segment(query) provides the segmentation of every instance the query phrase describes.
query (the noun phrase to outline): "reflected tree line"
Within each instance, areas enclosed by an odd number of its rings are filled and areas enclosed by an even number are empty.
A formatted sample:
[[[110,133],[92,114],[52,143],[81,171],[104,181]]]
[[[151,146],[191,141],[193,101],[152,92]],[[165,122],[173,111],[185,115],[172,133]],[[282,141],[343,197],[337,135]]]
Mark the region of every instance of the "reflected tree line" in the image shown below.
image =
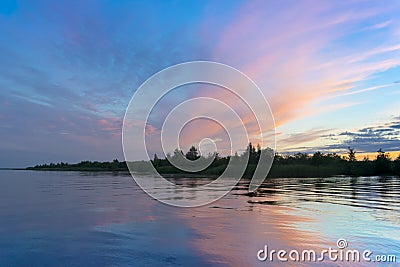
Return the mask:
[[[394,160],[390,159],[389,154],[379,149],[375,158],[371,160],[367,157],[362,160],[357,160],[355,149],[349,147],[348,152],[346,156],[341,156],[335,153],[323,153],[319,151],[312,154],[304,153],[289,154],[285,155],[275,153],[273,149],[269,148],[262,148],[249,143],[247,147],[243,153],[226,156],[221,156],[217,153],[210,154],[205,156],[200,154],[197,148],[193,146],[185,153],[181,150],[177,149],[171,154],[167,154],[166,158],[160,158],[155,154],[151,162],[158,172],[162,174],[185,174],[185,172],[178,169],[171,163],[175,158],[184,156],[188,161],[194,161],[203,158],[212,157],[213,159],[210,165],[206,169],[194,174],[203,175],[221,175],[228,165],[231,160],[244,161],[248,162],[244,175],[246,177],[251,177],[257,165],[263,163],[259,161],[262,152],[270,159],[274,157],[269,177],[324,177],[338,175],[363,176],[384,175],[400,175],[400,155]],[[54,163],[39,165],[27,168],[33,170],[69,170],[92,171],[128,171],[126,162],[115,159],[111,162],[84,161],[75,164],[63,163]],[[134,163],[140,171],[140,165],[146,163],[143,161]]]

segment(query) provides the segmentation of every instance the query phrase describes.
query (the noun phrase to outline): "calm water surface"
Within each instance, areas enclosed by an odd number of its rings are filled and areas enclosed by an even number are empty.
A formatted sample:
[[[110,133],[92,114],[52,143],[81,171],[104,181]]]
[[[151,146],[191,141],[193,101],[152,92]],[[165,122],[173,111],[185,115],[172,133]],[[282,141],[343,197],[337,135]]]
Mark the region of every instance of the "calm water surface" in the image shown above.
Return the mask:
[[[400,179],[395,177],[379,177],[357,178],[344,177],[313,179],[270,179],[263,184],[257,196],[248,196],[245,182],[240,183],[229,195],[209,205],[197,208],[176,208],[159,203],[143,193],[128,174],[63,172],[16,171],[0,171],[0,266],[217,266],[295,266],[322,265],[322,263],[297,262],[281,263],[276,260],[263,262],[258,261],[256,253],[266,245],[271,249],[300,250],[313,249],[317,252],[330,247],[337,249],[336,242],[340,237],[346,239],[349,249],[370,250],[376,255],[395,255],[398,263],[387,263],[383,266],[400,266]],[[336,262],[326,260],[323,265],[338,266],[373,266],[377,264]],[[194,186],[199,182],[195,179],[185,178],[174,181]],[[180,195],[180,197],[199,197],[200,195]]]

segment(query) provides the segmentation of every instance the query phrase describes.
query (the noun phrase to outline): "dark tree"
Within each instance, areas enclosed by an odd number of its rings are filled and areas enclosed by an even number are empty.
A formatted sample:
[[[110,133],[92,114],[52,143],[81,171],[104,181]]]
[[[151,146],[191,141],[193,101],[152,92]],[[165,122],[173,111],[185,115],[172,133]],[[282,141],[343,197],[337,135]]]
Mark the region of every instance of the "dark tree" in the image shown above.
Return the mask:
[[[250,142],[247,147],[246,152],[245,151],[244,155],[246,158],[248,154],[249,159],[249,163],[252,164],[256,164],[258,162],[259,156],[261,153],[261,148],[258,144],[258,149],[260,150],[257,150],[255,146],[253,146],[251,142]]]
[[[312,164],[317,165],[319,165],[323,163],[324,159],[324,154],[319,151],[318,151],[314,153],[311,159],[312,160]]]
[[[183,156],[183,154],[182,150],[176,149],[175,149],[173,153],[172,159],[173,158],[178,158],[180,153],[181,156],[182,154]]]
[[[257,152],[256,150],[257,155],[257,159],[259,159],[262,151],[261,147],[258,143],[257,146]]]
[[[381,150],[383,149],[379,149],[377,152],[378,154],[374,163],[375,167],[375,174],[379,175],[380,174],[390,174],[391,172],[391,162],[388,154],[383,151]]]
[[[154,167],[158,167],[160,163],[160,159],[158,158],[157,154],[154,154],[153,162],[152,162]]]
[[[189,150],[186,154],[186,158],[189,160],[193,161],[198,159],[199,158],[200,158],[198,154],[199,154],[197,149],[193,146],[191,146]]]
[[[356,160],[356,155],[355,157],[356,151],[352,148],[348,147],[348,161],[353,162],[357,161]]]
[[[394,161],[394,163],[393,170],[395,174],[400,175],[400,153],[399,155]]]

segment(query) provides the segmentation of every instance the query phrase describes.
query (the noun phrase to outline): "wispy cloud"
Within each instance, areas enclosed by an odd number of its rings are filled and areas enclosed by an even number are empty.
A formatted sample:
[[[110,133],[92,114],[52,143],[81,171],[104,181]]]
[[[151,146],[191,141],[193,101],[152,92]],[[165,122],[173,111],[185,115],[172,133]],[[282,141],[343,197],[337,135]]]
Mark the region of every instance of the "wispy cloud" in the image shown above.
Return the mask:
[[[373,30],[385,28],[392,24],[392,20],[389,20],[385,21],[378,23],[366,28],[367,29],[373,29]]]
[[[281,136],[279,140],[278,141],[281,147],[285,148],[286,150],[290,150],[294,145],[297,146],[313,141],[314,141],[320,138],[325,134],[331,131],[333,129],[314,129],[316,130],[311,130],[306,132],[290,134],[286,136]]]
[[[297,119],[303,114],[299,110],[318,100],[323,96],[337,90],[349,95],[385,87],[385,85],[380,85],[361,90],[350,92],[358,83],[363,81],[371,75],[400,65],[400,58],[397,53],[400,47],[396,45],[390,45],[395,40],[388,35],[386,40],[389,44],[377,47],[363,47],[361,53],[358,47],[353,49],[345,43],[335,49],[335,53],[320,54],[323,50],[332,45],[336,45],[337,40],[349,37],[353,29],[373,18],[377,11],[367,6],[351,5],[338,5],[326,2],[317,4],[310,2],[302,2],[290,7],[283,4],[268,8],[264,6],[262,2],[253,2],[249,4],[245,4],[235,19],[227,28],[221,38],[215,53],[215,59],[228,59],[223,55],[234,54],[238,55],[234,59],[226,61],[243,70],[256,80],[262,87],[270,102],[278,125]],[[303,10],[294,14],[294,10]],[[379,5],[378,10],[384,8]],[[388,21],[384,26],[389,26]],[[379,55],[383,57],[374,58]]]

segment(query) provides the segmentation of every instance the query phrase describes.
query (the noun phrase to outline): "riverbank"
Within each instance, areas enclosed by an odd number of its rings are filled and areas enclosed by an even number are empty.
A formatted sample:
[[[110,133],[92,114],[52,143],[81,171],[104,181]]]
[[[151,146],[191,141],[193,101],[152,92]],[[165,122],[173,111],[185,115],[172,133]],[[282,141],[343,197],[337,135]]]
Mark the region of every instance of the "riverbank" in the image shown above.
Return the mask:
[[[392,175],[399,176],[399,173],[388,169],[389,170],[379,173],[377,172],[372,163],[360,162],[356,162],[352,164],[342,165],[318,165],[296,164],[281,164],[277,163],[272,165],[271,169],[267,177],[270,178],[277,178],[284,177],[288,178],[325,177],[340,176],[344,175],[351,176],[365,176],[388,175]],[[208,168],[203,171],[196,173],[183,172],[173,167],[167,166],[169,167],[160,167],[156,168],[158,173],[167,178],[178,178],[182,177],[199,178],[216,178],[224,172],[226,166],[220,166]],[[130,172],[126,165],[123,167],[116,167],[86,166],[67,165],[62,167],[54,166],[33,167],[13,169],[14,170],[56,171],[68,171],[91,172]],[[242,178],[251,178],[257,165],[253,164],[249,164]]]

